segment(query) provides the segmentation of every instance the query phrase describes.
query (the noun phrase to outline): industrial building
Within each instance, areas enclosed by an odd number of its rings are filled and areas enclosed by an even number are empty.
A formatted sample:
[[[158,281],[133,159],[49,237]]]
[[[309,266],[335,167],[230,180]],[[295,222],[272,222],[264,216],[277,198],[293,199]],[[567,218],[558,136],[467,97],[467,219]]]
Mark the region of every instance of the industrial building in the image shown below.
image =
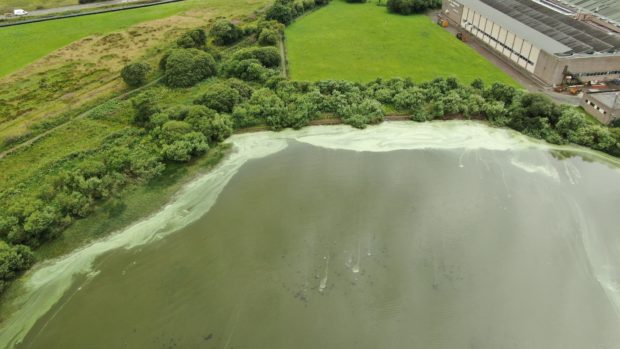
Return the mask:
[[[576,19],[579,15],[568,9],[546,0],[444,0],[442,14],[455,26],[482,42],[496,53],[531,75],[540,82],[546,85],[560,85],[568,80],[585,82],[620,79],[620,35],[603,27]]]
[[[555,2],[569,7],[574,12],[590,14],[605,20],[614,24],[620,26],[620,2],[617,0],[552,0]],[[540,0],[543,1],[552,1],[550,0]]]
[[[583,95],[581,102],[581,106],[590,114],[603,123],[606,124],[610,123],[620,117],[620,91],[603,91],[594,90],[590,91],[586,91]]]

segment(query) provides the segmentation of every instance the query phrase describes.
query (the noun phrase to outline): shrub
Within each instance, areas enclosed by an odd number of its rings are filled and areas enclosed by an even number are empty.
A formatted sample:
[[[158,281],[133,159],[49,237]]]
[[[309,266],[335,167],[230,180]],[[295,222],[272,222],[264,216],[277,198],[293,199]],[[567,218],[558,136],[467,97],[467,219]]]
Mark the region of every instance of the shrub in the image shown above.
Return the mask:
[[[147,126],[150,121],[151,116],[159,112],[160,109],[157,103],[157,96],[154,91],[146,91],[138,96],[132,100],[132,105],[135,111],[133,123],[140,126]]]
[[[164,80],[165,84],[171,87],[190,87],[205,79],[216,75],[216,63],[212,56],[205,52],[195,49],[176,49],[171,51],[166,60],[165,65],[165,73]]]
[[[162,146],[162,156],[167,160],[179,162],[188,162],[194,156],[206,153],[209,148],[206,138],[202,133],[196,132],[190,132],[180,137],[180,138]]]
[[[31,267],[34,262],[34,256],[28,247],[20,245],[11,246],[0,240],[0,294],[4,291],[9,282],[16,278],[20,273]]]
[[[201,132],[206,138],[209,143],[217,143],[223,141],[231,135],[233,130],[233,124],[230,116],[218,114],[217,112],[204,106],[194,106],[189,108],[184,121],[190,124],[193,131]]]
[[[315,0],[303,0],[302,3],[305,11],[307,11],[313,9],[316,5],[316,4]]]
[[[266,13],[266,19],[270,20],[274,20],[286,25],[290,24],[294,18],[293,14],[292,7],[286,5],[280,2],[277,2],[269,8]]]
[[[195,104],[200,104],[221,113],[231,113],[235,105],[241,102],[242,98],[238,90],[224,83],[210,85],[205,93],[194,101]]]
[[[274,47],[251,47],[249,48],[241,49],[234,54],[231,59],[239,61],[251,59],[255,59],[259,61],[262,65],[268,68],[278,67],[281,63],[281,58],[280,53],[278,49]]]
[[[257,26],[257,32],[259,33],[263,31],[264,30],[272,30],[279,34],[283,33],[285,29],[285,26],[281,23],[275,20],[260,20]]]
[[[226,84],[236,90],[237,90],[240,95],[242,99],[249,99],[253,93],[254,90],[253,90],[251,86],[244,82],[244,81],[232,78],[226,81]]]
[[[378,101],[370,99],[365,99],[358,103],[347,105],[340,109],[338,113],[344,122],[356,128],[364,128],[369,124],[374,124],[383,121],[384,115],[383,107]]]
[[[249,59],[240,61],[233,60],[226,63],[223,67],[224,74],[228,77],[235,77],[245,81],[264,82],[271,77],[278,74],[273,70],[265,67],[256,59]]]
[[[137,62],[125,66],[121,71],[121,76],[126,84],[132,87],[137,87],[144,84],[146,82],[148,73],[150,72],[151,68],[149,64],[142,62]]]
[[[368,1],[366,0],[346,0],[347,3],[365,3]]]
[[[442,3],[441,0],[388,0],[387,3],[388,10],[393,13],[397,13],[401,14],[406,15],[423,12],[429,9],[436,9],[441,8]]]
[[[213,38],[215,44],[220,45],[228,45],[233,43],[240,39],[243,35],[243,31],[237,26],[233,23],[225,19],[220,19],[215,22],[210,30],[210,34]]]
[[[205,47],[206,43],[207,36],[205,30],[200,28],[198,28],[193,30],[189,31],[177,39],[177,46],[184,48],[201,48]]]
[[[258,39],[258,43],[263,46],[273,46],[277,44],[279,39],[279,33],[272,29],[265,29],[260,32]]]

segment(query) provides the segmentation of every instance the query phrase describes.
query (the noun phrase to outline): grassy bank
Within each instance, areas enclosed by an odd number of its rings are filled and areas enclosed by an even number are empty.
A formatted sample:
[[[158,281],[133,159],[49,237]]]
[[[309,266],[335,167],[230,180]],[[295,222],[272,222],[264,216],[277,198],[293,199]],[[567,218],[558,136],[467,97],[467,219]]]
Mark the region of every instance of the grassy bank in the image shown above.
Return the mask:
[[[519,86],[514,80],[471,48],[459,41],[450,33],[437,25],[426,15],[405,16],[389,14],[385,7],[376,6],[375,1],[364,4],[349,4],[342,0],[334,0],[330,5],[300,19],[287,28],[286,32],[291,78],[297,80],[309,80],[338,79],[365,82],[378,78],[408,77],[418,81],[427,81],[439,77],[455,77],[467,84],[479,77],[488,82],[501,82],[514,86]]]

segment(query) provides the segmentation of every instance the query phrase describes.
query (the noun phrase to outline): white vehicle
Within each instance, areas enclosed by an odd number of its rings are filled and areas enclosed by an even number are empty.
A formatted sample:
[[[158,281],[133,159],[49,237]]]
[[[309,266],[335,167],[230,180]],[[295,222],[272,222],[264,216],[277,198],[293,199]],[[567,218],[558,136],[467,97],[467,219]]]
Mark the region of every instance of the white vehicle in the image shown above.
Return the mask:
[[[28,12],[22,9],[16,9],[13,11],[13,15],[17,16],[21,16],[29,14],[28,13]]]

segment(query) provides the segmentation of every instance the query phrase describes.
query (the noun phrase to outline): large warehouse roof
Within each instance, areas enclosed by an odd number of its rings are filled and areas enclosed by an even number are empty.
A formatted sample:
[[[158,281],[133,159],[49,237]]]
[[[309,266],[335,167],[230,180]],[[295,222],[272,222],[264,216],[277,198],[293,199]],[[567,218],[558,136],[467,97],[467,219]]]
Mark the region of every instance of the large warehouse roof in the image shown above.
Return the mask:
[[[538,48],[542,48],[548,52],[555,53],[562,53],[573,50],[571,48],[555,39],[543,34],[529,26],[515,19],[495,8],[486,4],[480,0],[457,0],[462,4],[481,14],[483,16],[498,24],[531,43]]]
[[[594,13],[598,14],[606,18],[613,20],[617,23],[620,23],[620,1],[616,0],[560,0],[564,3],[566,3],[588,11]]]
[[[604,31],[577,20],[569,16],[564,15],[530,0],[480,0],[480,1],[522,23],[547,37],[549,37],[567,46],[576,53],[583,53],[591,51],[600,52],[612,52],[620,49],[620,38],[616,35],[611,35]],[[558,51],[553,51],[553,53],[561,53]],[[542,49],[548,49],[543,45]]]

